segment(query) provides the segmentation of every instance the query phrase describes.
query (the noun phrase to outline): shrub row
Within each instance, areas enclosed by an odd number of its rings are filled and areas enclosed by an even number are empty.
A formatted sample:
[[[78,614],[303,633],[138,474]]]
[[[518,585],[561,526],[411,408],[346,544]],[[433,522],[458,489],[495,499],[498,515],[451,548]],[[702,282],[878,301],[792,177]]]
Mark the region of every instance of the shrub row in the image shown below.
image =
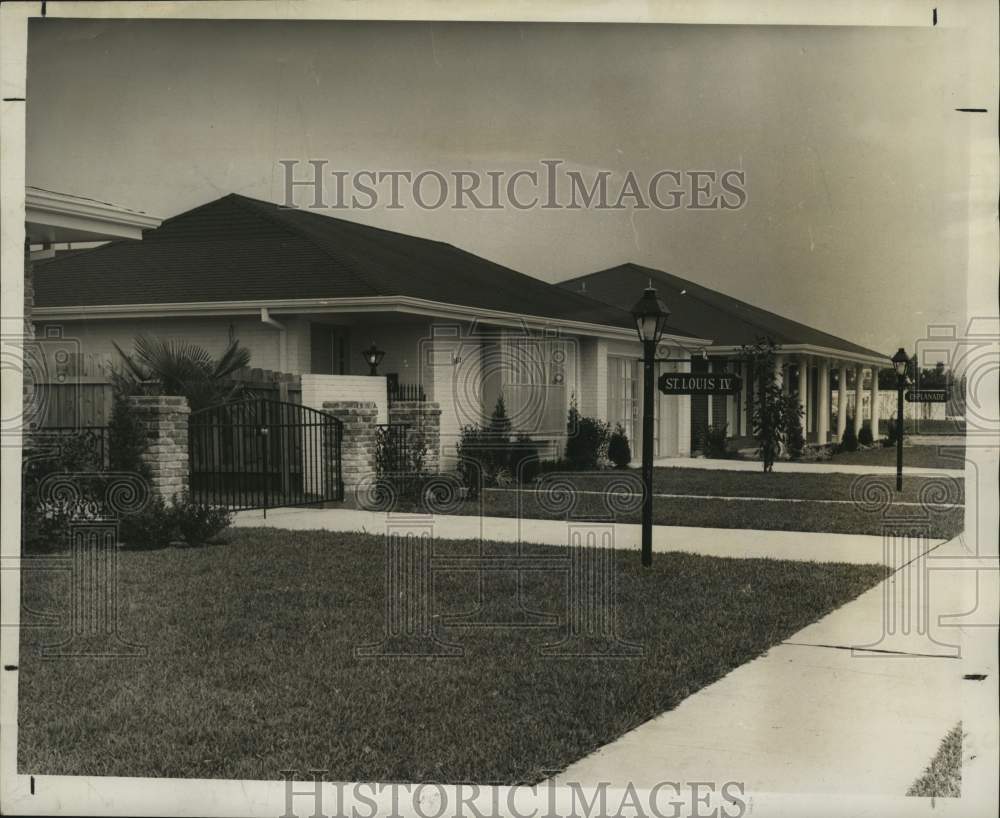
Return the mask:
[[[176,499],[173,505],[167,505],[161,497],[150,498],[141,510],[118,518],[118,536],[121,543],[133,549],[151,549],[165,547],[178,539],[190,546],[202,545],[214,539],[231,523],[232,516],[228,509],[192,502],[188,496]],[[22,522],[22,547],[27,554],[62,550],[68,543],[74,524],[89,520],[108,519],[112,517],[101,506],[101,490],[93,490],[92,484],[101,478],[89,478],[79,484],[79,499],[72,502],[42,502],[37,495],[36,481],[26,482]]]

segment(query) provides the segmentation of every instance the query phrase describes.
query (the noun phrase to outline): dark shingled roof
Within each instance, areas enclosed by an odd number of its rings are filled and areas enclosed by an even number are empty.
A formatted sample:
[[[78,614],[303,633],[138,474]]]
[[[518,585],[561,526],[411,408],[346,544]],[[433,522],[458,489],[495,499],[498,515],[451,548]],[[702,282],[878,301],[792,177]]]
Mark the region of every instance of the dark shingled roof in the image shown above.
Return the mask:
[[[158,229],[146,232],[141,242],[121,241],[36,263],[34,270],[35,304],[39,307],[179,303],[278,299],[407,296],[455,305],[549,318],[631,328],[635,325],[627,311],[563,289],[443,243],[379,229],[301,209],[289,209],[234,193],[166,220]]]
[[[712,339],[714,345],[724,346],[754,343],[760,336],[768,336],[779,344],[806,344],[869,356],[888,357],[883,354],[768,311],[693,282],[660,270],[630,263],[560,282],[560,286],[572,292],[580,293],[582,288],[586,295],[628,310],[651,280],[658,294],[672,312],[668,324],[671,331]]]

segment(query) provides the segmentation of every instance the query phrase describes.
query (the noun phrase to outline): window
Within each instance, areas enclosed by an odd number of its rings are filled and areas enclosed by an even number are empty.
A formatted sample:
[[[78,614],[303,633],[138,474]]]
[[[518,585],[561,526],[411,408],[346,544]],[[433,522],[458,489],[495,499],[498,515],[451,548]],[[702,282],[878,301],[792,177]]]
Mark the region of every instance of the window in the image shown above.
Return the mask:
[[[635,434],[639,425],[640,398],[638,361],[626,357],[608,356],[608,418],[612,428],[620,423],[623,427],[630,441],[635,445],[637,441]]]

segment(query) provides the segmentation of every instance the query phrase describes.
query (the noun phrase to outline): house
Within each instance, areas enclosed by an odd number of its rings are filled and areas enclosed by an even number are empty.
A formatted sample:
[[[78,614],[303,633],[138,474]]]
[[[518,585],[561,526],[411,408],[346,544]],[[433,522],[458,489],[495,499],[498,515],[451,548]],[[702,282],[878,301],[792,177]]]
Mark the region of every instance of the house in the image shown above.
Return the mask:
[[[25,362],[22,374],[22,412],[15,425],[3,427],[3,435],[14,434],[20,437],[21,429],[34,427],[46,412],[46,393],[38,386],[48,381],[50,362],[68,354],[74,347],[56,339],[34,336],[34,267],[56,257],[56,246],[74,243],[88,243],[114,240],[126,243],[140,242],[144,232],[159,227],[161,220],[148,214],[92,198],[30,186],[25,187],[25,220],[23,288],[24,338],[16,341],[24,347],[17,355]]]
[[[784,390],[797,394],[804,410],[803,427],[808,441],[826,443],[834,432],[839,441],[850,415],[856,433],[867,418],[876,438],[879,432],[879,412],[872,413],[870,408],[879,406],[878,378],[871,374],[890,365],[888,356],[666,272],[629,262],[615,267],[560,282],[562,288],[625,309],[630,303],[631,294],[650,283],[672,311],[669,324],[675,332],[709,339],[713,342],[692,358],[692,371],[735,371],[743,377],[743,388],[738,394],[727,396],[695,396],[691,398],[691,434],[698,449],[698,437],[707,426],[726,426],[728,437],[740,437],[750,435],[753,385],[746,366],[736,359],[742,346],[755,343],[761,336],[771,338],[780,348],[777,364]],[[837,406],[848,410],[836,412],[835,426],[831,422],[833,396]],[[831,373],[836,372],[837,392],[831,396]],[[853,384],[853,395],[848,395],[848,380]]]
[[[583,414],[623,423],[635,446],[639,446],[641,393],[634,364],[642,349],[629,310],[533,278],[444,243],[384,230],[314,212],[231,194],[170,218],[139,242],[113,242],[91,250],[54,257],[35,266],[35,320],[39,333],[77,339],[86,355],[107,365],[116,362],[115,342],[127,350],[138,333],[182,338],[218,354],[235,338],[252,353],[252,366],[301,375],[303,404],[319,408],[328,400],[357,398],[376,402],[380,423],[387,418],[388,382],[418,388],[441,408],[441,463],[454,463],[454,441],[463,425],[486,421],[502,393],[514,430],[548,443],[550,455],[561,449],[569,405],[574,399]],[[658,395],[655,450],[659,456],[684,456],[690,452],[690,398]],[[687,359],[708,344],[708,339],[671,329],[660,347],[661,356]],[[373,346],[384,352],[374,378],[364,352]],[[644,281],[628,294],[634,303],[642,293]],[[664,365],[686,372],[686,362]]]

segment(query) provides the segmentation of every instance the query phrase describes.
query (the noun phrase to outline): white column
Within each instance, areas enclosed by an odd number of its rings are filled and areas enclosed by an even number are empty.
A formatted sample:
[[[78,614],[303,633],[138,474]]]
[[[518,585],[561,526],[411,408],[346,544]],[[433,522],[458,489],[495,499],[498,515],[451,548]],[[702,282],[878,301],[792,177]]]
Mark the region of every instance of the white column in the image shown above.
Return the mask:
[[[691,396],[677,396],[676,400],[677,438],[678,442],[677,451],[679,457],[688,457],[691,453]],[[689,361],[677,363],[675,368],[677,372],[691,372],[691,366]]]
[[[708,395],[707,400],[707,425],[714,428],[713,410],[714,408],[712,395]],[[707,372],[711,374],[714,370],[714,364],[710,359],[707,363]]]
[[[837,442],[841,440],[846,429],[847,411],[847,367],[841,363],[838,368],[838,406],[837,429]]]
[[[776,385],[783,389],[785,388],[784,374],[785,356],[782,354],[776,354],[774,358],[775,376],[775,381]]]
[[[800,356],[798,360],[798,401],[803,410],[802,421],[802,425],[804,436],[808,436],[809,404],[808,378],[809,362],[807,356]]]
[[[872,380],[870,390],[871,407],[870,414],[870,425],[873,439],[876,443],[879,439],[879,400],[878,367],[872,367]]]
[[[853,428],[856,435],[859,433],[862,426],[863,416],[862,407],[863,409],[863,385],[864,367],[857,365],[855,368],[856,381],[855,388],[855,408],[853,424]]]
[[[741,374],[743,378],[743,386],[740,403],[741,409],[741,416],[739,422],[739,435],[744,436],[748,434],[749,422],[749,400],[752,388],[752,384],[749,373],[749,365],[745,363],[741,365]]]
[[[815,427],[818,441],[821,445],[827,443],[830,413],[830,361],[824,358],[818,362],[818,382],[817,386],[818,400],[817,413]]]

